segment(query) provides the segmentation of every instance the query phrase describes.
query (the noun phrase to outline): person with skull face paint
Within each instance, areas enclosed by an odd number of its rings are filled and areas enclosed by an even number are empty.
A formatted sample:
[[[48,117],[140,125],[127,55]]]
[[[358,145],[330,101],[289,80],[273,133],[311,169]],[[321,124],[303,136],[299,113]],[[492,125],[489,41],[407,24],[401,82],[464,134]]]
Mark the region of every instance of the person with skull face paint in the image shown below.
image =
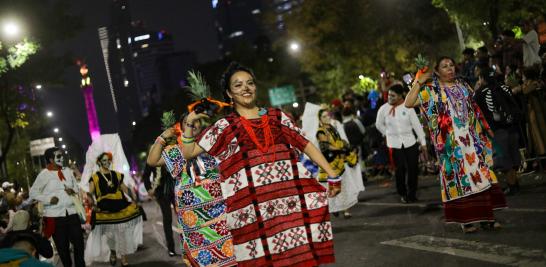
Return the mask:
[[[47,168],[40,172],[30,190],[30,198],[39,201],[44,204],[43,229],[43,234],[46,238],[53,237],[61,261],[65,267],[73,266],[70,251],[70,242],[73,246],[75,267],[85,267],[84,254],[84,247],[83,232],[81,228],[80,219],[76,211],[74,203],[71,197],[79,192],[79,187],[71,169],[67,168],[63,168],[64,162],[63,151],[56,147],[46,149],[44,156],[48,163]]]
[[[101,169],[93,174],[89,181],[89,194],[91,199],[96,198],[96,203],[92,218],[92,226],[94,227],[88,239],[86,249],[86,257],[91,259],[102,260],[106,249],[102,244],[106,243],[110,251],[109,260],[112,266],[116,265],[118,252],[121,257],[121,266],[128,266],[127,255],[136,252],[138,245],[133,236],[135,230],[142,221],[141,213],[139,208],[134,201],[136,199],[132,193],[123,182],[124,175],[110,169],[112,162],[112,153],[104,152],[99,155],[96,162]],[[126,196],[131,195],[133,202],[129,202]]]
[[[426,152],[426,139],[424,131],[415,111],[413,108],[408,108],[403,105],[405,88],[399,84],[395,84],[388,89],[388,102],[381,106],[378,111],[375,126],[382,135],[386,137],[386,142],[391,156],[391,160],[395,168],[396,183],[397,191],[401,198],[402,203],[414,202],[417,201],[418,166],[419,150]],[[413,133],[417,134],[417,140]],[[418,140],[420,144],[420,148],[417,144]]]

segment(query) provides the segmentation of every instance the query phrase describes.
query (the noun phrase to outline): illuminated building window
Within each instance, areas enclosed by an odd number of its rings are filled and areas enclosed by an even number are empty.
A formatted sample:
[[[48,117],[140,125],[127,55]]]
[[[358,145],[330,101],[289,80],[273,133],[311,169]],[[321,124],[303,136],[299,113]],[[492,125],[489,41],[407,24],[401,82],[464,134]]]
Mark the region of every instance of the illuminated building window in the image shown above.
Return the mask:
[[[215,8],[216,8],[218,4],[218,0],[212,0],[212,7]]]
[[[148,39],[150,38],[150,35],[148,34],[144,34],[146,35],[141,35],[134,38],[134,40],[135,42]]]
[[[124,86],[127,87],[129,86],[129,81],[126,79],[124,79]]]
[[[147,44],[143,44],[142,43],[141,48],[146,48],[150,45]]]
[[[124,62],[124,58],[121,58],[120,61],[123,62]]]
[[[116,44],[118,49],[121,49],[121,44],[119,38],[116,38]]]
[[[138,53],[136,52],[134,52],[133,55],[134,58],[138,57]]]
[[[254,11],[253,9],[251,13],[254,14],[260,14],[261,13],[260,9],[254,9]]]

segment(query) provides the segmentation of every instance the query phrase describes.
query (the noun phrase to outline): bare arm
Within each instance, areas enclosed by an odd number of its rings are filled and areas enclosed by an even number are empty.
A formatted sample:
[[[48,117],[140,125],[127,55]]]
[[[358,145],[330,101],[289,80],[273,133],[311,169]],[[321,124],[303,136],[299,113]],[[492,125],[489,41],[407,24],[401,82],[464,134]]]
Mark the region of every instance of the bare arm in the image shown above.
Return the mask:
[[[183,136],[185,138],[189,138],[194,139],[193,127],[194,121],[198,120],[202,118],[208,118],[207,114],[202,113],[196,114],[195,112],[191,112],[187,117],[186,121],[186,125],[184,125],[184,129]],[[205,152],[203,148],[196,144],[195,139],[191,142],[184,142],[183,149],[183,155],[185,159],[192,159]]]
[[[313,161],[321,168],[324,169],[328,176],[332,177],[336,177],[338,175],[337,174],[332,168],[321,152],[313,144],[309,142],[305,147],[305,148],[303,152]]]
[[[426,82],[426,81],[430,79],[432,75],[431,72],[427,72],[423,74],[413,83],[413,84],[405,99],[405,101],[404,105],[408,108],[412,108],[417,106],[420,104],[418,100],[418,96],[421,88]]]

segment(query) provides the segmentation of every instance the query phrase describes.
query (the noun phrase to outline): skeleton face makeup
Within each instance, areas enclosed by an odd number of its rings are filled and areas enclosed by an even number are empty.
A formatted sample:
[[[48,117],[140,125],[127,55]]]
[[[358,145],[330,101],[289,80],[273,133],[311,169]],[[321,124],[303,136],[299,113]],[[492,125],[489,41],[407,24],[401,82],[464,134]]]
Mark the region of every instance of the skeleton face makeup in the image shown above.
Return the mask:
[[[62,167],[63,167],[64,163],[64,157],[62,151],[59,150],[54,152],[54,162],[57,166]]]
[[[106,155],[104,155],[100,160],[99,162],[99,166],[104,167],[102,168],[108,169],[110,168],[111,162],[108,156]]]

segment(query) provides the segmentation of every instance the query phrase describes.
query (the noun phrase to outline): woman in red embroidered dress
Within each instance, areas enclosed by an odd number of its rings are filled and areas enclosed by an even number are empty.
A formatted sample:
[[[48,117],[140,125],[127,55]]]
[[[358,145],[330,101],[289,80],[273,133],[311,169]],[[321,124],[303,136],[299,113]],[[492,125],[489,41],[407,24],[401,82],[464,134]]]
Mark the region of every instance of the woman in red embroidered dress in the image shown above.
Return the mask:
[[[213,124],[198,137],[196,145],[192,139],[183,137],[187,145],[183,152],[185,158],[192,158],[206,151],[220,162],[219,167],[222,177],[222,189],[227,205],[227,222],[233,236],[234,252],[239,266],[316,266],[321,264],[334,262],[333,238],[328,209],[327,195],[334,196],[340,191],[339,186],[341,182],[318,149],[305,138],[302,132],[287,115],[277,108],[262,109],[256,105],[256,91],[255,78],[252,71],[233,62],[223,75],[222,85],[225,95],[234,103],[234,112]],[[326,191],[298,160],[301,152],[306,154],[330,175],[328,195]],[[207,115],[192,113],[188,116],[184,136],[192,136],[191,129],[195,120]]]

